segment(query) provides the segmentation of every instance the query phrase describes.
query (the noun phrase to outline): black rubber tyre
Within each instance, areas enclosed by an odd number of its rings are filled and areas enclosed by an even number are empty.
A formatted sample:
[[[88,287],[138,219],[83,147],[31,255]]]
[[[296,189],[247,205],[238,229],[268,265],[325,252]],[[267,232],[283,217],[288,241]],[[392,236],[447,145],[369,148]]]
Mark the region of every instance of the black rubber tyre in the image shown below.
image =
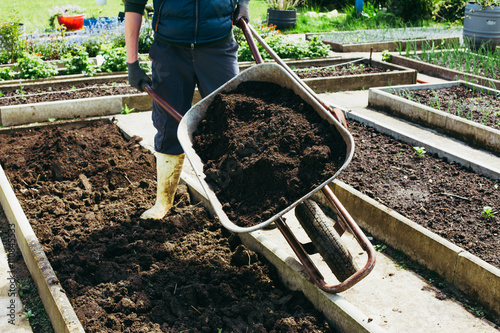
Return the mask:
[[[337,278],[341,282],[345,280],[359,270],[347,248],[342,245],[339,235],[328,221],[326,216],[317,203],[311,200],[305,200],[295,208],[295,215],[306,232],[319,253]]]

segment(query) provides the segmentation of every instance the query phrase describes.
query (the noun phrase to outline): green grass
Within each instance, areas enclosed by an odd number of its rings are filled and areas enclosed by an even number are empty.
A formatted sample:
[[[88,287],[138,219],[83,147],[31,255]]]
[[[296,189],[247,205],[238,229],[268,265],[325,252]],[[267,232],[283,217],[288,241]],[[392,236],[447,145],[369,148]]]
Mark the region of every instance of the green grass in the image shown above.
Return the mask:
[[[35,1],[13,0],[0,0],[0,22],[7,22],[12,16],[13,10],[18,10],[18,16],[25,25],[27,33],[28,32],[36,29],[40,31],[48,27],[48,22],[50,15],[50,9],[56,6],[73,5],[77,5],[87,10],[87,13],[95,12],[100,9],[102,10],[101,16],[116,17],[120,11],[123,11],[123,5],[121,4],[121,0],[108,0],[106,5],[102,6],[98,6],[95,0],[81,0],[77,1],[71,0],[39,0]]]

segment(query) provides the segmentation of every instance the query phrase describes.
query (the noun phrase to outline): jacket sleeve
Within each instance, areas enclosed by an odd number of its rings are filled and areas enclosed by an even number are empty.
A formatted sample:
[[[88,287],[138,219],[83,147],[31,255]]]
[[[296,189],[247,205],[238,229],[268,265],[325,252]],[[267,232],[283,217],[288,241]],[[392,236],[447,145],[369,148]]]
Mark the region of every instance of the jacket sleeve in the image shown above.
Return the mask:
[[[148,0],[124,0],[124,11],[127,12],[134,12],[138,13],[142,15],[144,12],[145,6]]]

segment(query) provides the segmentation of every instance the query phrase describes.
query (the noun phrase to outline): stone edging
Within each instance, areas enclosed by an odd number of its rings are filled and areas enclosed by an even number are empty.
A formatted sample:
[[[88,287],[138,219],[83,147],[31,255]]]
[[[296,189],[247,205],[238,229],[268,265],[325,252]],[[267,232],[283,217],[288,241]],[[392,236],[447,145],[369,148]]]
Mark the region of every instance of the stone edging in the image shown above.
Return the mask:
[[[19,202],[1,166],[0,167],[0,202],[9,222],[15,226],[15,233],[17,241],[25,262],[36,285],[46,311],[51,321],[55,332],[76,333],[84,333],[84,330],[56,276]]]
[[[353,58],[349,59],[343,59],[336,62],[339,64],[355,60],[356,59],[361,59],[362,63],[366,65],[370,63],[386,70],[391,70],[390,72],[366,74],[349,75],[334,77],[326,77],[302,79],[315,93],[329,93],[339,91],[348,91],[366,89],[373,87],[390,86],[394,85],[413,84],[417,83],[417,71],[401,66],[369,59],[367,58]]]
[[[423,38],[419,39],[397,40],[366,43],[350,44],[346,44],[338,43],[326,40],[322,40],[323,43],[329,45],[333,51],[338,52],[368,52],[372,51],[376,52],[391,51],[395,51],[399,49],[404,49],[408,43],[413,47],[421,48],[422,43],[430,43],[439,44],[444,40],[451,43],[458,42],[460,38],[456,37],[450,37],[448,38],[441,38],[429,39]],[[306,36],[306,40],[309,40],[316,35],[319,35],[319,33],[308,33]]]
[[[134,108],[137,111],[146,111],[152,109],[152,101],[150,97],[144,93],[140,94],[126,95],[121,95],[61,101],[47,102],[28,104],[24,104],[0,107],[0,126],[11,126],[34,123],[35,122],[47,122],[50,118],[57,119],[66,119],[113,115],[114,114],[120,114],[125,104],[130,109]]]
[[[460,85],[474,86],[478,89],[487,93],[496,95],[500,92],[489,88],[460,81],[452,81],[454,82],[435,84],[423,84],[408,86],[387,87],[379,88],[369,88],[368,106],[377,109],[430,128],[496,154],[500,154],[500,131],[484,125],[420,104],[392,94],[389,92],[397,90],[410,90],[433,89],[445,88]]]

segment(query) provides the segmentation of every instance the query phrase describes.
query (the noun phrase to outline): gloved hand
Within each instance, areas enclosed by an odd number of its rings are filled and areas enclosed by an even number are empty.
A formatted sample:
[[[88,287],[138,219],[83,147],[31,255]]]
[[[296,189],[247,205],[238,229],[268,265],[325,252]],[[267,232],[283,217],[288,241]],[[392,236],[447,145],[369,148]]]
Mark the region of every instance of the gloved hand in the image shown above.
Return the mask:
[[[138,60],[134,61],[136,62],[131,63],[127,63],[128,69],[128,79],[130,86],[131,86],[137,89],[142,92],[144,91],[143,89],[143,85],[145,84],[152,85],[152,81],[151,79],[140,66]]]
[[[248,23],[250,19],[249,11],[249,7],[246,5],[242,5],[238,4],[234,12],[233,17],[233,22],[236,23],[241,18],[245,20]]]

